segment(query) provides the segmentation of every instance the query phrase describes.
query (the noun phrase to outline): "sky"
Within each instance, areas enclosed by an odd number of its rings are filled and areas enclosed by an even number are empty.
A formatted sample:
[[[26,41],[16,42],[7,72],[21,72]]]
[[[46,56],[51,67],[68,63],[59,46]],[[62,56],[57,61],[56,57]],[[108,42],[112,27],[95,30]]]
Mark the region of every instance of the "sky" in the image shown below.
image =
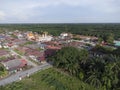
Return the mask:
[[[120,0],[0,0],[0,23],[120,23]]]

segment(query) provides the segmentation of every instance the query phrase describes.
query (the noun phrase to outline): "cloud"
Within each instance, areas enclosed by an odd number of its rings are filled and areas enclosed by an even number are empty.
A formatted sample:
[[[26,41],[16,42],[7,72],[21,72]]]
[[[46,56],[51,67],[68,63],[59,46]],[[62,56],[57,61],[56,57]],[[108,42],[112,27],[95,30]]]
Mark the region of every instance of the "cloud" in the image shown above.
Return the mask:
[[[118,2],[115,0],[93,0],[93,3],[90,4],[91,8],[95,10],[97,10],[103,13],[113,13],[120,12],[120,6],[116,5],[120,2]]]
[[[64,5],[68,5],[66,6],[70,7],[73,6],[71,7],[76,7],[81,8],[82,7],[97,11],[105,13],[111,13],[120,12],[120,5],[119,7],[120,2],[117,1],[119,0],[45,0],[43,1],[39,0],[38,2],[34,2],[27,4],[29,5],[25,7],[32,8],[37,8],[37,7],[41,8],[56,7],[63,6]]]
[[[30,20],[31,21],[37,21],[42,20],[39,18],[42,18],[43,22],[45,20],[46,22],[46,16],[49,22],[51,21],[49,20],[57,22],[57,20],[61,19],[64,21],[62,22],[68,21],[72,21],[72,19],[70,18],[83,18],[82,21],[86,21],[90,19],[90,22],[93,19],[98,21],[105,20],[106,17],[109,17],[111,20],[111,16],[112,17],[118,18],[119,21],[120,19],[120,5],[119,7],[120,1],[118,0],[0,0],[0,10],[1,8],[0,15],[0,19],[18,21],[26,21],[26,22]],[[67,16],[71,17],[66,19],[63,17],[69,17]],[[86,19],[86,17],[89,18],[89,19]],[[57,15],[59,17],[56,17]],[[114,18],[112,18],[113,21]],[[96,18],[91,18],[94,17]],[[60,14],[59,12],[60,10]],[[55,14],[56,16],[54,16]],[[45,19],[44,17],[45,15]],[[67,14],[68,13],[70,14]],[[76,16],[78,17],[75,17]],[[54,18],[55,17],[57,18]]]
[[[2,11],[0,11],[0,20],[4,20],[5,16],[5,13]]]

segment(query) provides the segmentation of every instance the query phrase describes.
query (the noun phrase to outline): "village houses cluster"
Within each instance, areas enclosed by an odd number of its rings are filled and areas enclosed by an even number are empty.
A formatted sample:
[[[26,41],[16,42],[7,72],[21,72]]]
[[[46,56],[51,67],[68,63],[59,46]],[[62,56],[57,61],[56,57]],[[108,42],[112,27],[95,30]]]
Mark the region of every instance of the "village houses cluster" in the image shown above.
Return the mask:
[[[30,66],[27,60],[30,60],[36,63],[41,64],[46,62],[46,58],[55,54],[56,51],[61,49],[62,47],[71,46],[79,48],[84,48],[89,50],[89,49],[97,44],[97,37],[88,36],[78,35],[74,35],[70,33],[62,33],[58,36],[53,36],[49,34],[47,33],[49,32],[42,32],[41,34],[35,33],[37,32],[27,31],[28,32],[16,30],[12,32],[1,33],[0,36],[0,63],[4,65],[4,66],[9,72],[10,73],[16,72],[25,68],[26,67]],[[76,40],[75,38],[80,38],[80,40]]]

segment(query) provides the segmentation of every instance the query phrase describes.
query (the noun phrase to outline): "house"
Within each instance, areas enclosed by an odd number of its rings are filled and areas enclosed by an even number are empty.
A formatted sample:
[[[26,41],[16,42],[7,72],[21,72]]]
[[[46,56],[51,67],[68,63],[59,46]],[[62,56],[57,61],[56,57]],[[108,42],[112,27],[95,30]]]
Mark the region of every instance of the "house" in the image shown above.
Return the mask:
[[[17,35],[18,39],[24,39],[24,35],[22,33],[18,33]]]
[[[5,36],[4,35],[0,35],[0,40],[4,40],[5,38]]]
[[[50,35],[48,35],[48,32],[44,32],[38,37],[39,39],[37,40],[43,42],[50,41],[54,38]]]
[[[2,48],[2,45],[0,43],[0,48]]]
[[[38,42],[37,44],[41,49],[45,49],[45,45],[46,46],[44,43]]]
[[[32,59],[36,61],[38,61],[42,63],[46,62],[45,61],[45,56],[44,51],[38,51],[33,49],[29,49],[28,51],[27,49],[26,56],[28,56]]]
[[[45,63],[46,62],[45,57],[46,56],[40,56],[42,57],[38,57],[37,60],[42,63]]]
[[[4,50],[0,50],[0,57],[4,57],[5,56],[6,57],[10,55],[8,51]]]
[[[26,52],[29,48],[25,47],[18,47],[15,49],[21,52],[21,53],[25,54]]]
[[[54,55],[56,52],[57,51],[61,49],[61,47],[53,46],[47,46],[45,52],[45,57],[48,57]]]
[[[9,48],[7,44],[8,43],[4,43],[3,45],[2,43],[3,48]]]
[[[11,42],[7,44],[8,47],[12,47],[13,45]]]
[[[77,42],[73,41],[73,42],[68,43],[68,47],[69,46],[80,48],[83,46],[85,46],[85,44],[81,42]]]
[[[63,32],[65,33],[61,33],[59,37],[59,38],[64,39],[69,39],[73,37],[74,36],[70,33],[67,33]]]
[[[27,56],[32,59],[36,61],[40,61],[36,58],[40,58],[44,57],[44,51],[40,51],[36,49],[34,49],[27,47],[20,47],[16,49],[19,50],[19,51]]]
[[[68,33],[61,33],[60,35],[61,37],[65,37],[68,36]]]
[[[29,45],[24,45],[27,47],[32,49],[36,49],[41,48],[40,45],[36,44],[27,44]]]
[[[58,46],[60,43],[56,41],[50,41],[48,42],[44,42],[45,47],[48,46]]]
[[[30,40],[35,40],[35,36],[33,32],[28,32],[27,35],[27,39]]]
[[[34,49],[30,49],[26,50],[26,56],[30,56],[39,57],[44,56],[44,52],[43,51],[39,51]]]
[[[26,40],[16,39],[15,38],[12,42],[14,45],[18,45],[23,44],[27,42]]]
[[[14,59],[15,60],[11,60],[4,62],[2,62],[2,63],[8,71],[12,71],[19,70],[25,66],[27,65],[27,61],[26,60]]]
[[[86,41],[87,40],[92,40],[93,41],[99,39],[97,37],[91,36],[78,35],[74,35],[74,38],[79,38]]]

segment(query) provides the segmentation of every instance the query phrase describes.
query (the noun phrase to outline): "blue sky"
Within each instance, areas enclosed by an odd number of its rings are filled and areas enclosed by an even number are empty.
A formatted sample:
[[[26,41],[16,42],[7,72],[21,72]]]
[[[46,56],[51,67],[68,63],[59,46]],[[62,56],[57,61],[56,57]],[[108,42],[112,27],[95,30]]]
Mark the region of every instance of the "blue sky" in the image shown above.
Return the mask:
[[[0,0],[0,23],[97,23],[120,23],[120,0]]]

